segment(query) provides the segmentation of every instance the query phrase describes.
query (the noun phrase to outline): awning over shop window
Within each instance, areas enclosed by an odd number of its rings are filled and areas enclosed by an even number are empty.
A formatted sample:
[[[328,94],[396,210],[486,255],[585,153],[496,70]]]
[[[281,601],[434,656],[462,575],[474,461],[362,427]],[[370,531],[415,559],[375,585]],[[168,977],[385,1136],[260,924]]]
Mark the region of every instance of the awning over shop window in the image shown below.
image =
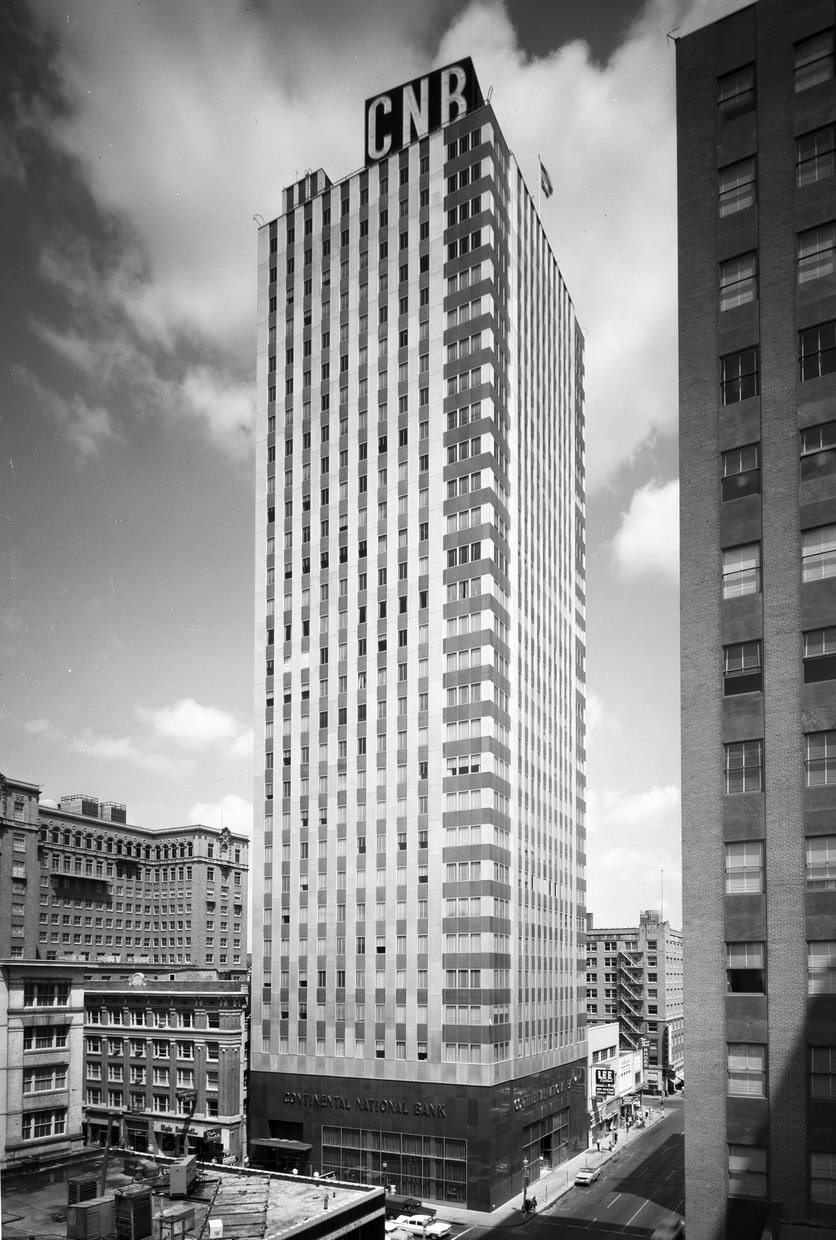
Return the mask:
[[[293,1140],[276,1138],[258,1138],[250,1140],[250,1145],[256,1147],[266,1147],[289,1153],[308,1153],[312,1150],[312,1145],[302,1142]]]

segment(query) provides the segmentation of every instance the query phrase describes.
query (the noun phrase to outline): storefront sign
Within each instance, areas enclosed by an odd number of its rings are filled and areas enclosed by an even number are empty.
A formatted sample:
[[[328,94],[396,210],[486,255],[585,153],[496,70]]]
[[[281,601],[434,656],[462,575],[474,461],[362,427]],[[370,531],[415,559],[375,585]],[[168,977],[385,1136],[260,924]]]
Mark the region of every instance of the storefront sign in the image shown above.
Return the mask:
[[[283,1096],[282,1100],[285,1105],[342,1111],[354,1110],[379,1114],[411,1115],[429,1118],[446,1118],[446,1104],[434,1101],[416,1100],[409,1102],[403,1099],[377,1098],[364,1098],[357,1096],[287,1091]]]
[[[371,164],[394,153],[430,132],[446,125],[483,105],[484,101],[470,58],[466,58],[423,77],[397,87],[366,101],[366,165]]]

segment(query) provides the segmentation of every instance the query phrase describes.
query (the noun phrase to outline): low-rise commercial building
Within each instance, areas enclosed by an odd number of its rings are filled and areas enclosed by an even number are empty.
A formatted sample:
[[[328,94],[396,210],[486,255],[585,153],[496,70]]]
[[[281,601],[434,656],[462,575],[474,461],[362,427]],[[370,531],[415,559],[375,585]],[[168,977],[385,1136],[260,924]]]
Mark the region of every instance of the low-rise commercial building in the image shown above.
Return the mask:
[[[248,986],[246,977],[220,978],[212,971],[185,970],[163,977],[150,972],[107,976],[101,971],[85,978],[84,1123],[88,1143],[117,1143],[138,1151],[174,1155],[193,1153],[205,1159],[242,1158],[245,1151],[246,1050]]]
[[[67,1159],[80,1151],[83,1144],[82,1090],[84,1038],[84,995],[81,971],[76,965],[8,961],[0,962],[0,1078],[0,1168],[29,1168]]]
[[[617,1124],[622,1117],[637,1118],[641,1105],[641,1091],[644,1083],[642,1050],[621,1047],[620,1025],[616,1021],[592,1025],[588,1028],[588,1052],[589,1126],[591,1142],[604,1138]]]

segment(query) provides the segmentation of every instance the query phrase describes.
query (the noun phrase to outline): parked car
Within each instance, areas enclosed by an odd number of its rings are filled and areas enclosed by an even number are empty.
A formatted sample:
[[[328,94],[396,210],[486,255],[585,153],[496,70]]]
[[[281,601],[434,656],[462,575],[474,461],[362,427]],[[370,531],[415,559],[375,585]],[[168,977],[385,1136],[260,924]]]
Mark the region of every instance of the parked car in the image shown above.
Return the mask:
[[[574,1184],[578,1186],[588,1186],[594,1183],[600,1177],[600,1169],[592,1167],[583,1167],[576,1173]]]
[[[411,1236],[422,1237],[426,1236],[438,1240],[447,1235],[451,1229],[450,1224],[442,1222],[435,1221],[434,1215],[425,1212],[409,1216],[403,1216],[395,1220],[396,1229],[406,1232]]]
[[[386,1195],[385,1209],[386,1217],[392,1219],[399,1217],[408,1216],[418,1213],[427,1213],[435,1217],[435,1211],[429,1208],[425,1209],[419,1199],[390,1193]]]

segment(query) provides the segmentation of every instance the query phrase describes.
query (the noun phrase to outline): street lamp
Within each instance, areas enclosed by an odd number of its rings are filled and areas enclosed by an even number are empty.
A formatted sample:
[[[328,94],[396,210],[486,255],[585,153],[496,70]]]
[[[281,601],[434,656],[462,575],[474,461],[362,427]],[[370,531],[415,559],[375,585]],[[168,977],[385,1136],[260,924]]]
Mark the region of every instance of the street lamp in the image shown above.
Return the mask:
[[[523,1157],[523,1199],[522,1206],[524,1213],[527,1209],[528,1203],[527,1193],[529,1181],[529,1161],[527,1157]]]

